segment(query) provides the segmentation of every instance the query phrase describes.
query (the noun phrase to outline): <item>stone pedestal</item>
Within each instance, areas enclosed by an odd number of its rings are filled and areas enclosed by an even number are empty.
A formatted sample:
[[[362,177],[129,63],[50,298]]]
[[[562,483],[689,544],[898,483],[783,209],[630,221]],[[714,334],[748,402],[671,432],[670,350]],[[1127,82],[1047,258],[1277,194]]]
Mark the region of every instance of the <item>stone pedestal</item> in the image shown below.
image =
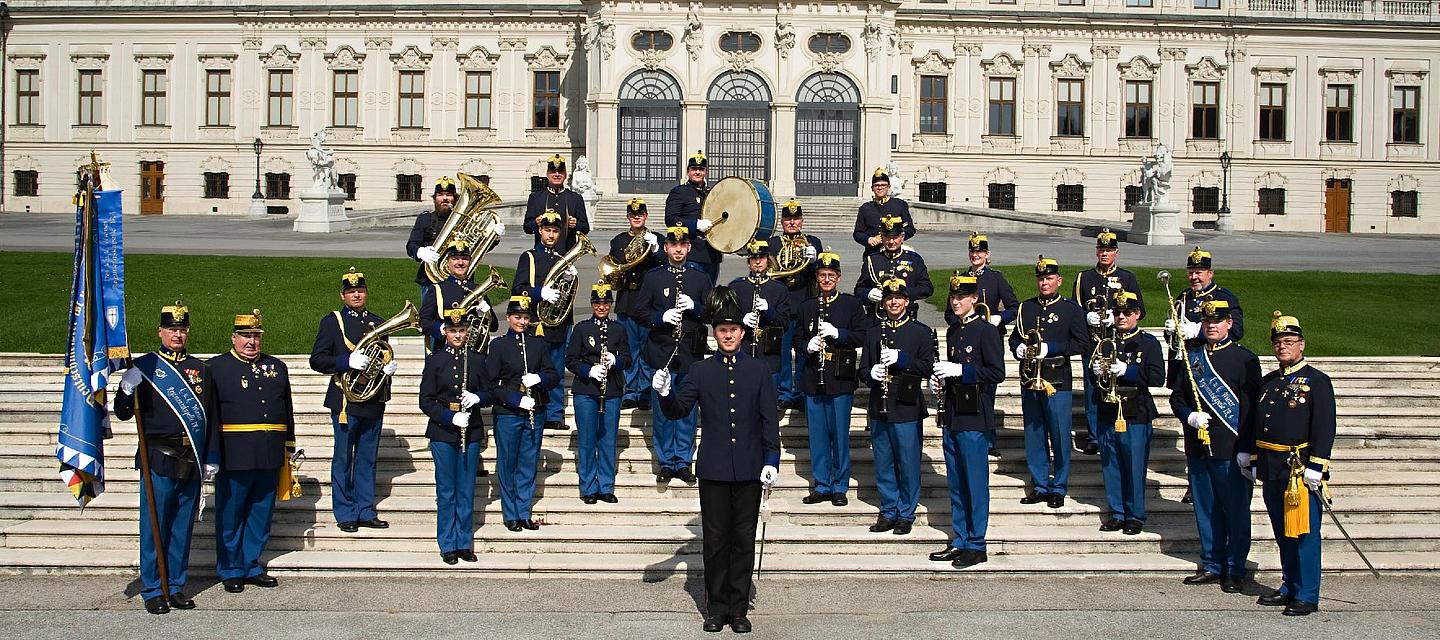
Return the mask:
[[[585,207],[588,221],[593,229],[600,226],[596,216],[600,197],[600,192],[593,190],[581,194]]]
[[[267,205],[263,199],[252,198],[248,210],[248,215],[252,218],[264,218],[267,213]]]
[[[1134,218],[1131,229],[1127,236],[1127,241],[1138,244],[1149,245],[1183,245],[1185,241],[1180,229],[1180,210],[1178,206],[1168,202],[1159,203],[1139,203],[1134,206]]]
[[[312,188],[301,192],[299,212],[294,224],[294,231],[306,233],[319,233],[336,232],[348,230],[351,224],[346,215],[344,205],[346,198],[345,191],[338,189],[329,190]]]

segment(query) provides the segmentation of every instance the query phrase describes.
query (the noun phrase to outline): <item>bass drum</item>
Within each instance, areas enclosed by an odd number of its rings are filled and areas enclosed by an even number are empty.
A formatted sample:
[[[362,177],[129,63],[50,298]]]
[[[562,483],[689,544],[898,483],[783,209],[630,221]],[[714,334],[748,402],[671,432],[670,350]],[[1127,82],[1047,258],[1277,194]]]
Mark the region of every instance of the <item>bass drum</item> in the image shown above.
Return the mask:
[[[753,240],[765,240],[775,235],[777,222],[777,206],[768,188],[762,181],[732,176],[720,180],[708,192],[702,210],[702,218],[711,221],[713,226],[706,232],[705,239],[711,247],[723,253],[734,254],[742,249]]]

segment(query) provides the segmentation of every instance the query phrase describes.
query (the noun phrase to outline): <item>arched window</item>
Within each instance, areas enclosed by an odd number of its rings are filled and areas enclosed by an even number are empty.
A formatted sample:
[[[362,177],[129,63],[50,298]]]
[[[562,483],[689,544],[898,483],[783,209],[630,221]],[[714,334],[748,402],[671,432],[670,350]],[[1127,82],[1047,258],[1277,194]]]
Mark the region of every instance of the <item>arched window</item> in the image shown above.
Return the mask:
[[[622,84],[618,93],[620,101],[619,110],[618,180],[620,191],[628,193],[663,193],[676,183],[680,164],[679,142],[681,113],[680,104],[682,93],[677,81],[670,74],[657,70],[641,70],[630,75]]]
[[[835,73],[817,73],[807,78],[796,91],[795,181],[797,195],[838,195],[853,196],[857,194],[860,133],[859,103],[860,94],[857,86],[846,76]]]
[[[710,163],[710,170],[718,177],[737,176],[761,180],[770,180],[771,114],[771,92],[763,78],[752,72],[731,71],[722,74],[713,81],[708,92],[706,150]]]

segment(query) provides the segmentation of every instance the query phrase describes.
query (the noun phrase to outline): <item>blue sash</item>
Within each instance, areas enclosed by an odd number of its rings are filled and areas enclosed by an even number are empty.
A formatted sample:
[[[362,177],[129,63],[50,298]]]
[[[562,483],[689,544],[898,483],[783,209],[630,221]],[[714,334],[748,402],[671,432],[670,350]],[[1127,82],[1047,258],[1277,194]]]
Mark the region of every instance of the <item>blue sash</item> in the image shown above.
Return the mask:
[[[206,427],[207,421],[204,407],[198,396],[178,370],[166,359],[152,352],[135,358],[133,364],[165,400],[168,406],[181,422],[195,455],[197,463],[203,465],[206,461],[201,452],[205,450]]]
[[[1207,349],[1203,346],[1197,349],[1186,349],[1196,387],[1203,402],[1209,409],[1231,432],[1237,436],[1240,419],[1240,403],[1237,395],[1215,370],[1210,360]]]

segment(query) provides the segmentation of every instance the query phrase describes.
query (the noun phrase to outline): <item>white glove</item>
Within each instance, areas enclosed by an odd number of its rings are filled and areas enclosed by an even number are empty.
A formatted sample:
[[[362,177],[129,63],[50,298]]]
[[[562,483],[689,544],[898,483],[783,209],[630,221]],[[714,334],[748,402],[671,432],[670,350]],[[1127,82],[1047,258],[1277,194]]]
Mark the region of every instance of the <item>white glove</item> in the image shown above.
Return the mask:
[[[1090,368],[1092,374],[1096,377],[1101,376],[1104,371],[1103,363],[1098,360],[1094,360],[1096,361],[1092,361]]]
[[[935,363],[933,372],[934,376],[942,380],[946,378],[956,377],[957,378],[962,376],[964,371],[964,364],[947,361],[940,361]]]
[[[646,232],[644,239],[645,243],[650,247],[649,252],[658,252],[660,248],[659,243],[655,235]]]
[[[492,308],[490,304],[483,297],[476,306],[476,311],[479,316],[485,316],[491,312]]]
[[[479,396],[472,392],[467,391],[462,394],[460,402],[462,409],[467,410],[476,405],[480,400]]]
[[[1173,319],[1166,319],[1164,323],[1163,327],[1166,332],[1174,333],[1176,329],[1175,323]]]
[[[1117,377],[1123,375],[1128,368],[1127,363],[1117,361],[1110,365],[1110,374]]]
[[[1102,317],[1102,323],[1107,327],[1114,326],[1115,322],[1115,318],[1113,312],[1107,313]]]
[[[757,297],[754,303],[754,307],[759,311],[765,311],[769,310],[770,306],[768,302],[765,298],[761,297]]]
[[[652,387],[658,395],[663,396],[669,395],[671,388],[671,378],[667,369],[658,369],[652,377]]]
[[[202,471],[202,481],[211,481],[219,471],[219,466],[215,464],[204,464]],[[1318,487],[1318,480],[1317,485]]]
[[[394,361],[386,364],[382,367],[382,372],[387,376],[393,376],[398,369],[398,363]]]
[[[491,224],[491,232],[498,237],[503,237],[506,232],[506,225],[501,222],[497,221]]]
[[[833,338],[838,339],[838,328],[831,323],[823,320],[818,323],[817,336],[825,338]]]
[[[1189,340],[1194,339],[1199,336],[1201,329],[1201,324],[1197,322],[1191,322],[1187,320],[1182,320],[1180,327],[1180,331],[1184,339]]]
[[[816,335],[809,340],[807,344],[807,352],[812,353],[817,353],[824,349],[824,339],[821,335]]]
[[[588,373],[589,377],[603,384],[607,376],[608,370],[602,365],[591,366]]]
[[[1236,460],[1239,466],[1243,469],[1248,468],[1252,466],[1252,457],[1250,453],[1246,452],[1238,452],[1236,455]]]
[[[678,308],[673,308],[666,311],[662,314],[662,322],[678,326],[682,324],[683,318],[683,311]]]
[[[1303,480],[1308,489],[1313,492],[1319,492],[1323,476],[1322,472],[1310,468],[1306,468],[1303,475]]]
[[[348,359],[348,364],[351,370],[356,370],[364,369],[370,361],[370,357],[359,351],[351,353]]]
[[[122,392],[127,395],[132,395],[135,389],[143,380],[143,375],[137,368],[131,367],[125,371],[120,380],[120,388]]]
[[[1002,315],[995,314],[988,317],[988,322],[994,326],[999,327],[1003,321]]]
[[[696,230],[700,233],[704,233],[712,228],[713,224],[710,220],[701,218],[696,221]]]
[[[1043,359],[1047,357],[1048,353],[1048,344],[1041,342],[1038,348],[1038,353],[1037,357]]]
[[[687,311],[695,309],[695,303],[693,299],[686,294],[680,293],[682,294],[677,295],[676,300],[675,308],[679,309],[682,311]]]
[[[744,315],[741,322],[746,326],[752,329],[758,329],[760,322],[758,314],[752,311]]]
[[[616,361],[615,356],[613,353],[606,351],[601,354],[600,363],[601,367],[608,370],[614,366]]]
[[[549,286],[543,286],[541,290],[541,296],[542,300],[548,303],[556,303],[560,298],[560,292],[557,290]]]
[[[470,413],[466,411],[454,413],[452,419],[452,424],[459,428],[464,428],[468,427],[470,420]]]
[[[525,395],[521,397],[518,403],[519,408],[526,411],[532,410],[536,405],[535,399],[531,396]]]
[[[759,479],[763,485],[769,486],[773,484],[778,477],[778,470],[775,466],[765,465],[762,469]]]
[[[1014,352],[1017,360],[1022,360],[1026,359],[1029,350],[1027,345],[1023,344],[1018,344],[1015,348]]]
[[[428,246],[422,246],[417,249],[416,254],[417,258],[425,263],[434,264],[438,262],[440,257],[438,253],[432,248]]]
[[[867,294],[867,299],[871,302],[880,302],[882,298],[882,293],[878,287],[872,287]]]
[[[1209,414],[1202,411],[1195,411],[1188,416],[1186,421],[1188,426],[1198,430],[1206,428],[1210,420]]]
[[[566,273],[569,277],[574,278],[578,277],[578,271],[576,267],[572,264],[571,266],[567,268]]]
[[[521,383],[527,388],[531,388],[536,387],[541,384],[541,377],[536,373],[525,373],[521,379]]]
[[[1092,327],[1097,327],[1101,325],[1101,317],[1099,312],[1091,311],[1086,314],[1087,324]]]
[[[807,261],[813,261],[817,257],[818,253],[813,245],[807,245],[804,249],[804,256]]]
[[[879,362],[887,366],[897,364],[900,352],[896,349],[882,348],[880,353]]]
[[[878,364],[873,365],[870,371],[870,376],[872,380],[878,381],[883,379],[887,369],[886,365],[877,363]]]

